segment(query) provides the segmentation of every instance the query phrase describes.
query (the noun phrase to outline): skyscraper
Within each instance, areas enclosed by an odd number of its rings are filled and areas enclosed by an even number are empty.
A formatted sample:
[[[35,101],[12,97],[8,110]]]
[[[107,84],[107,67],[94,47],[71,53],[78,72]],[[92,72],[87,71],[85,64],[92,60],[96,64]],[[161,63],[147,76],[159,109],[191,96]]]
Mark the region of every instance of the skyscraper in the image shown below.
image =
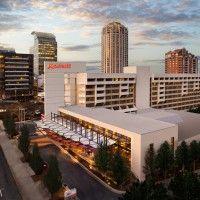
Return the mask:
[[[53,34],[49,33],[37,32],[33,32],[30,34],[34,35],[34,45],[30,50],[34,55],[34,72],[37,76],[38,75],[44,74],[44,61],[57,61],[57,45],[56,38]]]
[[[128,66],[128,29],[120,23],[118,22],[111,22],[103,28],[102,33],[102,56],[101,60],[102,64],[102,71],[105,73],[122,73],[123,71],[123,67]]]
[[[198,58],[194,55],[190,53],[184,48],[182,49],[178,49],[173,51],[169,51],[169,52],[165,54],[165,72],[168,73],[197,73],[198,71]]]

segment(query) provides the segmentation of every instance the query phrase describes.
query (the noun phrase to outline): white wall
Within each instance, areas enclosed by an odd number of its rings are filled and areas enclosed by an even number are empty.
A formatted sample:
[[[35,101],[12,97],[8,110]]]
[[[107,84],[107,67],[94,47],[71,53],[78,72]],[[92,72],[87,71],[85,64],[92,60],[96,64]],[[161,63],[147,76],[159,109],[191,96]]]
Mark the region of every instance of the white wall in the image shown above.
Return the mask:
[[[149,108],[150,106],[150,77],[151,73],[150,71],[150,67],[141,67],[131,66],[129,67],[124,67],[124,73],[132,73],[136,74],[136,106],[138,109],[142,109]]]
[[[178,127],[179,126],[175,125],[169,128],[165,129],[164,129],[154,132],[141,135],[141,137],[139,140],[136,136],[136,138],[133,138],[133,142],[131,150],[132,154],[131,157],[132,155],[131,159],[133,159],[132,164],[133,164],[132,168],[135,174],[140,180],[144,180],[145,177],[143,171],[143,167],[145,164],[144,160],[146,153],[146,152],[149,147],[149,145],[153,143],[155,151],[159,149],[160,145],[166,141],[169,141],[167,142],[171,143],[171,138],[174,137],[175,144],[175,148],[176,148],[178,141]],[[141,142],[141,143],[136,145],[134,141]]]
[[[57,113],[59,107],[65,105],[65,95],[64,78],[64,74],[70,73],[85,72],[86,70],[86,63],[82,62],[45,62],[44,79],[44,106],[45,116],[46,116],[50,115],[51,111]],[[55,65],[55,67],[48,67],[51,65]],[[64,67],[62,66],[67,66],[65,65],[69,65],[69,67]]]

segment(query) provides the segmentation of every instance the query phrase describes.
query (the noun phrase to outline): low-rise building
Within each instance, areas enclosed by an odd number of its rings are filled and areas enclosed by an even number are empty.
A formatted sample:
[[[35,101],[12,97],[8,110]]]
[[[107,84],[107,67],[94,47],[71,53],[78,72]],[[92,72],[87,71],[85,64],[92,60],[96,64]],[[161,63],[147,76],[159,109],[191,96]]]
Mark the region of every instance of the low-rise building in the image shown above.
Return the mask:
[[[200,74],[164,74],[160,75],[152,75],[150,81],[151,85],[150,86],[150,107],[154,108],[165,109],[186,110],[192,107],[200,106]]]
[[[132,74],[122,74],[124,73],[119,74],[91,73],[78,73],[74,74],[65,74],[65,103],[69,105],[79,105],[87,107],[104,107],[109,109],[118,110],[134,110],[136,101],[135,97],[136,85],[135,76]]]

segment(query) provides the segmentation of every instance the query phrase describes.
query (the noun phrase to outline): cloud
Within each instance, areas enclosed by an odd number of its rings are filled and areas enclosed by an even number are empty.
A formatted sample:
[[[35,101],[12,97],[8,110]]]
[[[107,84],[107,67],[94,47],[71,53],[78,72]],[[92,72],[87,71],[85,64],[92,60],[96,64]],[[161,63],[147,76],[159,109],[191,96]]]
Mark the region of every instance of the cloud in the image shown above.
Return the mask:
[[[65,51],[84,51],[88,50],[92,48],[98,47],[100,44],[93,44],[91,45],[81,45],[67,46],[63,46],[61,49]]]
[[[163,64],[164,63],[164,59],[147,59],[142,62],[151,63]]]
[[[10,11],[18,9],[26,9],[24,8],[28,9],[29,8],[30,10],[30,1],[32,0],[28,1],[30,0],[0,0],[0,11]]]
[[[185,23],[185,24],[190,22],[197,25],[200,21],[200,5],[199,0],[171,0],[167,1],[165,0],[159,1],[139,0],[141,1],[133,0],[81,0],[38,0],[1,0],[0,4],[0,8],[7,11],[12,10],[32,10],[36,10],[47,11],[51,15],[55,15],[61,17],[65,20],[71,20],[76,23],[80,24],[80,22],[86,25],[92,23],[96,25],[103,25],[108,22],[112,20],[118,20],[123,22],[127,25],[142,23],[156,25],[162,24],[179,23]]]
[[[1,13],[0,16],[0,32],[4,32],[12,30],[19,30],[24,28],[23,21],[24,23],[25,17],[20,15],[15,15],[5,14]]]
[[[1,0],[0,3],[0,11],[5,11],[10,10],[10,6],[7,0]]]
[[[102,62],[99,60],[91,60],[86,62],[89,64],[100,64]]]
[[[0,32],[14,30],[20,30],[26,27],[37,27],[50,30],[61,35],[62,34],[74,31],[78,31],[78,37],[80,37],[93,40],[95,38],[100,37],[101,29],[105,24],[113,20],[121,21],[123,24],[129,28],[129,37],[135,36],[130,45],[132,49],[141,46],[151,45],[155,47],[160,46],[166,46],[181,47],[187,44],[193,44],[192,38],[200,35],[200,30],[199,26],[200,22],[200,0],[164,0],[160,1],[154,0],[85,0],[0,0],[0,11],[2,11],[0,15]],[[96,46],[85,44],[79,45],[64,45],[61,49],[65,51],[86,51]],[[48,19],[51,15],[51,23],[45,23]],[[35,17],[36,23],[32,23],[31,18]],[[18,12],[22,15],[17,15]]]
[[[105,23],[106,21],[118,19],[126,22],[127,23],[142,23],[159,24],[177,22],[187,22],[191,21],[195,22],[200,20],[200,15],[198,7],[194,6],[189,6],[187,3],[184,10],[180,11],[175,7],[182,1],[174,1],[176,0],[157,2],[159,1],[152,1],[140,0],[140,2],[128,0],[124,1],[109,0],[105,1],[93,0],[94,1],[88,0],[82,0],[78,7],[76,2],[71,4],[71,8],[69,10],[69,14],[67,11],[66,14],[67,16],[71,15],[72,17],[83,20],[93,20]],[[57,3],[57,8],[59,8],[59,3]],[[196,0],[196,4],[199,2]]]
[[[181,41],[174,41],[170,42],[154,41],[141,41],[143,42],[138,42],[134,43],[132,48],[134,48],[134,46],[143,46],[147,45],[158,46],[172,46],[181,47],[186,45],[188,43]]]
[[[145,30],[137,34],[138,36],[139,37],[146,40],[153,40],[158,39],[167,41],[183,38],[190,38],[194,37],[195,34],[189,33],[185,31],[176,30],[162,29],[164,30],[152,29],[148,29],[150,30]]]
[[[159,24],[177,22],[199,22],[200,16],[199,0],[168,0],[157,1],[139,0],[141,1],[133,0],[81,0],[83,1],[75,0],[28,0],[1,0],[2,8],[6,9],[19,8],[30,8],[34,9],[48,10],[52,13],[59,14],[67,19],[71,18],[72,19],[88,21],[94,21],[104,23],[110,20],[121,20],[129,24],[132,23],[142,23]]]

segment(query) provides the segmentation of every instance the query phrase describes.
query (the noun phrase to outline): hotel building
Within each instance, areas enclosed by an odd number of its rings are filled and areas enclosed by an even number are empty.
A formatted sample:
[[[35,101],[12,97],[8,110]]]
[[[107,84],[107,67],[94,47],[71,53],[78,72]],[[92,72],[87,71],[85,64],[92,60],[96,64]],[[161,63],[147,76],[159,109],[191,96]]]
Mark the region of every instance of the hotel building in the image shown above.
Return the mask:
[[[63,102],[62,105],[79,105],[85,107],[102,107],[114,110],[120,110],[124,112],[134,112],[138,109],[145,109],[150,107],[155,108],[163,109],[186,110],[192,107],[200,106],[200,74],[162,74],[160,75],[152,74],[149,67],[124,67],[124,73],[105,74],[107,73],[86,73],[84,66],[79,68],[79,72],[69,73],[63,71],[62,78],[63,85],[61,101]],[[55,69],[50,72],[56,76],[59,74],[57,69]],[[57,86],[53,79],[53,87],[58,87],[58,91],[61,85]],[[48,75],[47,73],[45,82],[52,82],[48,80]],[[52,94],[52,100],[54,97],[54,91]],[[59,66],[59,62],[54,64]],[[50,92],[48,90],[48,97]]]
[[[25,54],[15,53],[15,51],[1,51],[0,49],[0,99],[3,100],[12,100],[27,101],[33,98],[33,55],[31,54]]]
[[[112,22],[105,26],[102,31],[102,39],[101,44],[102,56],[101,61],[102,59],[102,71],[105,73],[122,73],[123,71],[123,67],[128,66],[128,29],[120,23],[118,22]]]
[[[194,55],[190,53],[184,48],[183,49],[179,49],[172,51],[169,52],[165,54],[165,72],[169,74],[171,74],[196,73],[198,72],[198,58]]]
[[[80,105],[86,107],[104,107],[109,109],[118,110],[135,110],[135,105],[136,101],[135,97],[136,85],[135,76],[132,74],[115,74],[93,73],[80,73],[76,74],[65,74],[65,103],[68,105]]]
[[[47,61],[57,61],[57,46],[56,37],[52,34],[50,33],[36,32],[35,31],[31,33],[34,37],[34,45],[30,50],[34,55],[34,74],[39,75],[44,74],[44,62]]]
[[[192,107],[200,106],[200,74],[165,74],[161,75],[152,75],[150,79],[151,86],[150,87],[150,107],[154,108],[165,109],[186,110]]]
[[[76,152],[77,146],[77,141],[83,145],[85,150],[89,152],[92,148],[97,148],[102,142],[106,144],[113,150],[120,147],[120,151],[129,162],[132,171],[138,179],[144,180],[143,168],[145,154],[150,145],[154,146],[156,151],[164,141],[168,141],[175,150],[178,144],[183,140],[190,141],[194,139],[200,140],[200,119],[197,114],[180,111],[167,111],[158,109],[150,108],[151,100],[152,96],[151,91],[160,91],[159,98],[162,99],[163,85],[165,86],[163,77],[155,76],[151,74],[149,68],[135,67],[127,67],[124,74],[102,74],[86,73],[85,67],[85,63],[74,63],[76,62],[65,63],[47,62],[45,65],[45,95],[44,99],[45,105],[45,118],[41,127],[47,128],[63,138],[61,140],[66,145],[70,140],[70,150]],[[197,75],[184,75],[183,77],[176,75],[165,75],[170,77],[171,82],[179,82],[178,76],[182,82],[183,93],[187,92],[186,91],[185,83],[192,79],[195,83],[200,77]],[[82,150],[76,155],[79,156],[91,165],[93,159],[93,155],[89,153],[86,157],[79,155]],[[158,83],[159,87],[152,90],[152,86],[158,77],[162,82]],[[195,85],[195,89],[199,90],[199,86]]]

